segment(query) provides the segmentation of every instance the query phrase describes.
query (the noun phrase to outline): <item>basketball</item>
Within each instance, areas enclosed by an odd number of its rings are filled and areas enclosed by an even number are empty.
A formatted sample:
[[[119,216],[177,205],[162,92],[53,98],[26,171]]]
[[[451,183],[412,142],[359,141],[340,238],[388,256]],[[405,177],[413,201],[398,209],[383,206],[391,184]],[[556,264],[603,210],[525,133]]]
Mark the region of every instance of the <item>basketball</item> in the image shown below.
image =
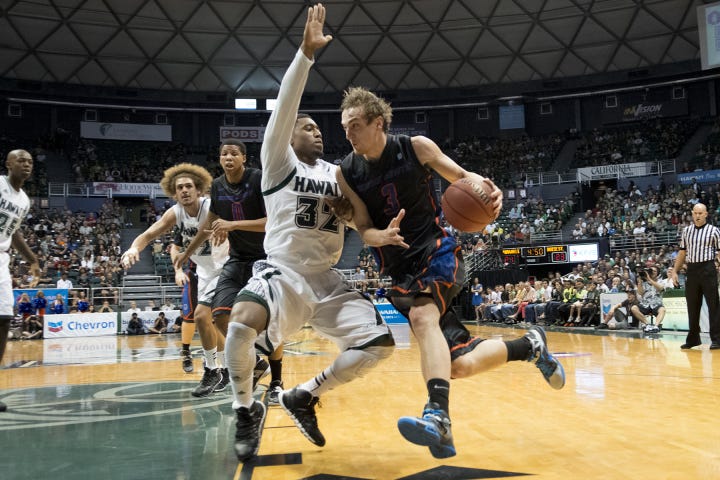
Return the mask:
[[[461,179],[454,182],[445,190],[441,200],[441,206],[448,223],[458,230],[465,232],[476,232],[481,231],[489,224],[496,220],[491,196],[492,187],[486,183],[477,184],[467,179]]]

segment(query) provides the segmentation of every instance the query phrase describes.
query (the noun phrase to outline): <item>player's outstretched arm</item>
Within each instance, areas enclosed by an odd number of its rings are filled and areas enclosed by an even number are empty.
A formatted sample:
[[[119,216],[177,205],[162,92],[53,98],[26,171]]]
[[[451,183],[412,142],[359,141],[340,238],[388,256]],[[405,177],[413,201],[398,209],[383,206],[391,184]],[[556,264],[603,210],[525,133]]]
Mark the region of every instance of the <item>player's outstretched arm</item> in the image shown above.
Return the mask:
[[[376,228],[373,223],[368,212],[365,204],[362,200],[350,187],[344,177],[340,168],[336,168],[336,178],[342,194],[350,201],[353,211],[353,221],[364,242],[369,246],[378,247],[389,245],[396,245],[406,248],[410,247],[404,242],[404,238],[400,233],[400,224],[405,214],[404,209],[400,210],[397,216],[391,220],[388,226],[383,230]]]
[[[323,34],[323,29],[326,16],[326,9],[321,3],[314,6],[309,7],[303,37],[303,41],[300,48],[309,60],[313,60],[314,54],[318,49],[322,48],[332,40],[332,36]]]
[[[423,136],[414,136],[412,139],[413,148],[420,163],[427,167],[432,169],[448,181],[452,183],[463,178],[465,178],[477,184],[487,183],[491,187],[495,217],[496,219],[502,208],[503,196],[502,192],[490,179],[473,172],[467,171],[442,152],[435,142]]]
[[[139,260],[141,251],[151,242],[172,229],[176,222],[176,217],[174,209],[170,208],[164,213],[162,217],[134,239],[131,245],[121,256],[121,264],[125,269],[129,268]]]

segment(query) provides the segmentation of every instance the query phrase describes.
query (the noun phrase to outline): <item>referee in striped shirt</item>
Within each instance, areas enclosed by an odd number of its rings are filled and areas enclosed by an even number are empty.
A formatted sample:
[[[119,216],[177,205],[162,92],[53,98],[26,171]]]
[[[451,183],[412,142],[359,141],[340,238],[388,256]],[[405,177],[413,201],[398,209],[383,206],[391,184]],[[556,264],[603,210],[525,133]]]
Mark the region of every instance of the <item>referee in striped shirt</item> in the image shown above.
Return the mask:
[[[718,277],[715,263],[717,253],[720,249],[720,229],[707,223],[707,207],[701,203],[697,203],[692,210],[693,225],[687,226],[683,230],[680,242],[680,249],[676,258],[673,271],[671,277],[675,285],[678,285],[677,273],[687,260],[687,277],[685,289],[689,323],[689,330],[685,342],[680,349],[689,349],[701,344],[699,319],[703,296],[708,306],[711,343],[710,349],[720,349],[720,298],[718,294]]]

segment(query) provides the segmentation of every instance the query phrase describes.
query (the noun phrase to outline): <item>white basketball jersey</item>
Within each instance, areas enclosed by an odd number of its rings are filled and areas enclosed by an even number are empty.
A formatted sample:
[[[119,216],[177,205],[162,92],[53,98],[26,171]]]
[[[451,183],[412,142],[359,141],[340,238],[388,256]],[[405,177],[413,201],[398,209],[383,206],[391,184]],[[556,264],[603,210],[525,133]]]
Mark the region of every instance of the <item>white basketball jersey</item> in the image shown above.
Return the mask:
[[[263,182],[264,196],[267,214],[266,234],[264,242],[264,247],[269,259],[287,266],[299,267],[307,271],[319,271],[326,270],[336,264],[342,252],[344,237],[344,227],[333,214],[327,201],[328,197],[334,198],[340,195],[335,174],[336,166],[323,160],[317,160],[315,165],[308,165],[298,160],[293,151],[288,149],[288,155],[293,154],[287,160],[296,165],[293,173],[285,179],[272,179],[263,174]],[[281,187],[273,192],[272,185]]]
[[[0,176],[0,252],[6,252],[10,249],[12,236],[19,227],[27,215],[30,207],[30,202],[28,197],[22,189],[16,191],[11,185],[7,176]]]
[[[264,247],[269,260],[304,272],[324,271],[336,264],[342,252],[344,237],[344,227],[333,214],[326,200],[340,196],[335,174],[336,166],[319,159],[312,165],[301,162],[290,145],[301,96],[312,61],[298,51],[281,84],[276,106],[268,121],[261,150],[262,174],[262,185],[267,215],[266,233]]]
[[[199,199],[200,205],[197,217],[190,216],[180,204],[176,203],[173,207],[176,218],[177,231],[181,238],[182,248],[186,248],[197,234],[200,226],[204,222],[208,215],[211,201],[206,196]],[[207,276],[221,269],[228,257],[228,241],[224,242],[220,247],[213,247],[209,239],[201,245],[189,258],[198,266],[198,275],[203,276]]]

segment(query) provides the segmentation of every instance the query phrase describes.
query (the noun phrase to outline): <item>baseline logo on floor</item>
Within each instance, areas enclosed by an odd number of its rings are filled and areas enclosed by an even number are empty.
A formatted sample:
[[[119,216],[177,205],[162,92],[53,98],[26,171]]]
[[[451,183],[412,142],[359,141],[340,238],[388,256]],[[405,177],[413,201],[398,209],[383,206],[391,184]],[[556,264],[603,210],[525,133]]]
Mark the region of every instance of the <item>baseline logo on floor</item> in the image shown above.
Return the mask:
[[[208,401],[191,397],[189,393],[196,386],[196,382],[141,382],[94,385],[64,385],[3,391],[0,395],[0,401],[4,402],[9,409],[0,416],[0,431],[9,430],[43,428],[61,425],[80,424],[121,420],[140,417],[159,416],[221,405],[228,405],[228,395],[217,395]]]

